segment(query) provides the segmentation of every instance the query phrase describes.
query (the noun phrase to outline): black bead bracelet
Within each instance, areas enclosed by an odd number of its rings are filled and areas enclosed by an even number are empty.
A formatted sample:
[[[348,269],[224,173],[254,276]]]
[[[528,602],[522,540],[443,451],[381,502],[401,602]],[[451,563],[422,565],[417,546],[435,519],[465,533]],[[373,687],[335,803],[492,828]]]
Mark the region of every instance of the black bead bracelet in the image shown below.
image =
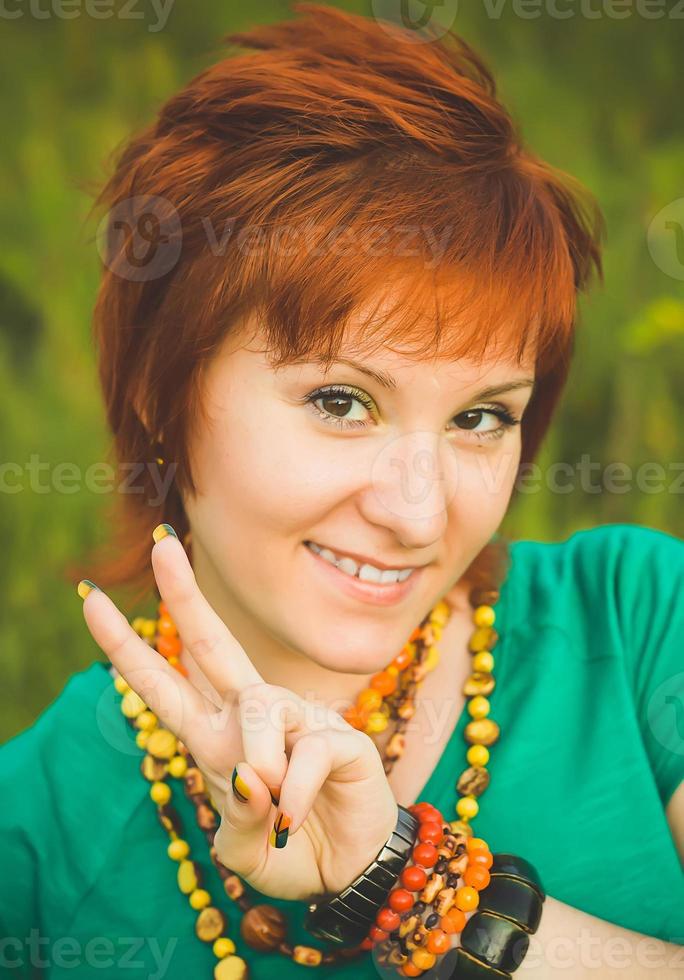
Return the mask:
[[[529,936],[537,930],[541,918],[542,906],[546,896],[536,869],[524,859],[510,854],[493,854],[489,885],[481,891],[478,910],[468,921],[461,934],[461,945],[445,954],[437,969],[437,980],[493,980],[498,977],[507,980],[519,966],[529,947]]]

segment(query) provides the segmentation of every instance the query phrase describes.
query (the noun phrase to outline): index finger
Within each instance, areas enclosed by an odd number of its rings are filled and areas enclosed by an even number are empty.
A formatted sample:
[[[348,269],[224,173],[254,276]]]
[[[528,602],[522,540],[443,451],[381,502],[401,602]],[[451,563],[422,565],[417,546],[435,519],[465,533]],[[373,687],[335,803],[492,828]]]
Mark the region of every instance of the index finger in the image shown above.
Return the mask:
[[[192,743],[191,731],[197,727],[196,719],[209,710],[208,703],[201,693],[138,635],[111,599],[96,586],[84,596],[83,615],[93,637],[128,684],[171,731],[186,744]]]
[[[159,524],[153,532],[154,542],[151,558],[155,576],[161,597],[165,603],[176,626],[184,646],[218,693],[226,699],[233,693],[239,693],[249,685],[265,683],[240,644],[201,592],[186,552],[170,524]]]

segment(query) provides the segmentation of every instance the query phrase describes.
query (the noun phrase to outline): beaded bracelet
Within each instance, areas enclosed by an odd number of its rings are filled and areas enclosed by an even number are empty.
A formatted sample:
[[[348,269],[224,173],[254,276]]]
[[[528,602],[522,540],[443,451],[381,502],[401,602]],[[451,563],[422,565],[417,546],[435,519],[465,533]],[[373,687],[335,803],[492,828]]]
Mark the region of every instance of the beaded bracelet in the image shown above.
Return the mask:
[[[411,808],[420,821],[418,838],[410,859],[400,876],[400,883],[388,896],[387,903],[377,913],[375,926],[369,932],[366,948],[373,947],[378,966],[393,967],[401,976],[419,976],[437,965],[438,980],[507,977],[519,966],[529,947],[529,935],[538,929],[545,894],[536,868],[522,858],[509,854],[492,855],[484,840],[455,834],[448,825],[440,825],[440,813],[428,803]],[[460,933],[460,946],[451,949],[451,935]],[[466,920],[466,911],[476,913]],[[458,888],[459,876],[465,884]],[[417,901],[412,893],[421,892]]]

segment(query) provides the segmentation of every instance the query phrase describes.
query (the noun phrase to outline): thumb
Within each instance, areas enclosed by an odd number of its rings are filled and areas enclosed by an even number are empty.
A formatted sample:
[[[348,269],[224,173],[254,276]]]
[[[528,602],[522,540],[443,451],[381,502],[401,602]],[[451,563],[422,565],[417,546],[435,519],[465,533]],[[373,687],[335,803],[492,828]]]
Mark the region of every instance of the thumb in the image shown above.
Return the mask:
[[[225,795],[225,801],[220,824],[214,839],[214,846],[221,863],[243,877],[248,877],[263,864],[271,819],[272,798],[269,790],[252,767],[246,762],[240,762],[235,765],[231,778],[231,787]]]

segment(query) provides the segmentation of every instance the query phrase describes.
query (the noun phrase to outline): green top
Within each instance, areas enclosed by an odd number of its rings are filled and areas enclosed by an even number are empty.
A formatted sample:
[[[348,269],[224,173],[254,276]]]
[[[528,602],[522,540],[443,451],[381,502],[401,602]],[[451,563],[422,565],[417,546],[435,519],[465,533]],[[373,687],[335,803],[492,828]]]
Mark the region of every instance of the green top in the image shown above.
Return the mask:
[[[521,854],[535,865],[550,896],[593,915],[645,934],[684,944],[684,876],[663,809],[684,776],[684,673],[681,642],[684,635],[684,541],[642,525],[615,524],[579,531],[560,542],[517,541],[511,544],[512,564],[497,607],[496,687],[491,696],[491,716],[501,727],[501,738],[491,749],[491,782],[472,825],[494,850]],[[215,955],[194,933],[196,914],[176,885],[177,865],[166,856],[167,834],[159,822],[138,764],[142,755],[122,714],[106,663],[99,661],[73,676],[35,723],[0,748],[0,974],[27,977],[113,977],[132,967],[130,976],[174,980],[212,978]],[[259,954],[246,946],[239,932],[239,910],[225,894],[188,800],[175,782],[173,804],[180,813],[193,856],[206,868],[206,886],[229,920],[229,931],[255,980],[312,976],[311,968],[291,963],[278,954]],[[465,766],[465,707],[444,753],[420,795],[454,819],[455,781]],[[305,905],[256,896],[287,911],[291,942],[321,947],[302,928]],[[369,953],[342,968],[318,968],[313,975],[377,979]],[[32,971],[31,964],[50,964],[45,972]]]

